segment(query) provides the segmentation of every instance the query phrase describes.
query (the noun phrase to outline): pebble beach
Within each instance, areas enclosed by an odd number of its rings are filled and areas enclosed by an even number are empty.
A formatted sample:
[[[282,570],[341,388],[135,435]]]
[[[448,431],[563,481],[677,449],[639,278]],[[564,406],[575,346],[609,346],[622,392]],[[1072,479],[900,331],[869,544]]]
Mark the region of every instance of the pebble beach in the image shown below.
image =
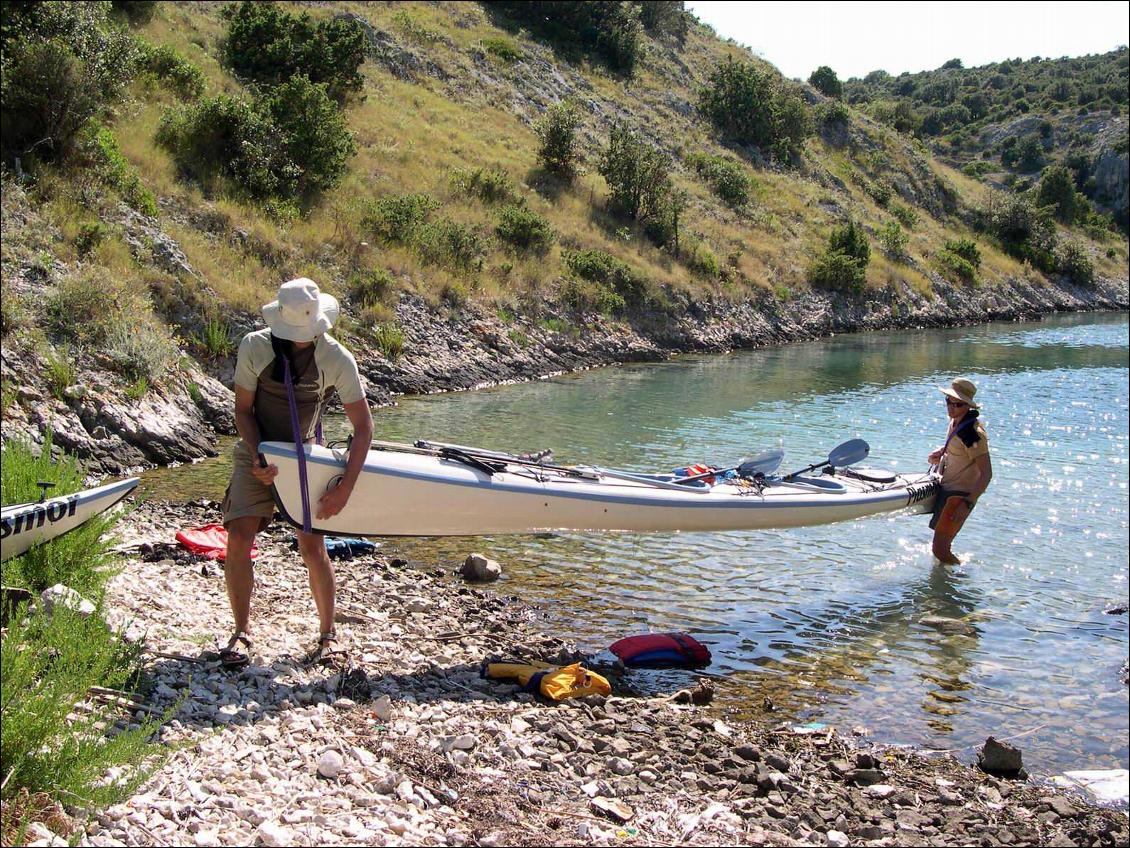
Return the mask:
[[[997,778],[952,758],[887,747],[849,731],[735,722],[710,705],[714,681],[704,677],[697,687],[651,698],[628,695],[612,673],[613,695],[549,703],[510,683],[481,678],[480,665],[488,657],[536,658],[558,663],[584,658],[548,632],[536,609],[493,589],[477,586],[437,567],[375,554],[335,563],[338,591],[337,627],[344,652],[312,666],[302,663],[318,625],[291,529],[277,521],[260,537],[253,605],[251,663],[238,671],[221,669],[216,650],[229,636],[230,616],[221,565],[190,556],[173,544],[174,529],[217,520],[215,504],[149,502],[131,512],[117,528],[123,568],[110,587],[109,611],[147,650],[144,677],[123,708],[121,723],[168,715],[157,736],[167,755],[130,800],[75,821],[72,833],[53,833],[38,823],[28,835],[36,844],[127,845],[617,845],[621,844],[776,845],[1126,845],[1128,817],[1036,780]]]

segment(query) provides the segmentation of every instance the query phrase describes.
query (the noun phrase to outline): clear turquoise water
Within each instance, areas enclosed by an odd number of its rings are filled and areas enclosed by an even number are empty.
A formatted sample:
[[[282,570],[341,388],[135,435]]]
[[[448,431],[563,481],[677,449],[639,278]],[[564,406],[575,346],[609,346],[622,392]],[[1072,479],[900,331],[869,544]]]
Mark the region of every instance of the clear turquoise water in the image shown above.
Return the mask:
[[[378,439],[430,438],[505,450],[554,448],[557,459],[648,470],[741,458],[767,447],[785,447],[790,470],[814,462],[847,438],[863,437],[873,446],[869,466],[917,472],[945,435],[943,397],[936,387],[961,374],[978,383],[996,477],[955,546],[965,565],[949,569],[933,564],[925,516],[893,516],[800,530],[675,535],[589,534],[389,542],[389,549],[455,566],[472,549],[494,556],[507,570],[502,590],[569,613],[553,623],[559,633],[593,650],[640,631],[686,630],[711,647],[711,672],[727,676],[718,698],[723,709],[744,716],[762,716],[766,696],[778,707],[772,716],[870,728],[873,739],[952,751],[968,761],[987,735],[1016,738],[1029,768],[1044,774],[1068,769],[1128,767],[1127,689],[1117,677],[1128,651],[1127,615],[1107,615],[1103,608],[1127,600],[1128,505],[1128,323],[1123,315],[1058,317],[1032,324],[859,335],[723,356],[685,357],[667,363],[611,368],[471,393],[410,398],[374,416]],[[925,615],[965,618],[976,628],[973,636],[946,635],[920,622]],[[641,688],[670,688],[692,679],[679,673],[632,672]]]

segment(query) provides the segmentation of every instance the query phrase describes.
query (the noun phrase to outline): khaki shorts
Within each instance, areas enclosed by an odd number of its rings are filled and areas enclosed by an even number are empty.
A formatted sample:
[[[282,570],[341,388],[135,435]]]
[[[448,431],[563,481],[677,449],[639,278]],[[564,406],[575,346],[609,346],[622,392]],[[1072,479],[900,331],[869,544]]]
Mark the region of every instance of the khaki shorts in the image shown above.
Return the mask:
[[[252,473],[253,463],[258,463],[258,457],[253,458],[244,441],[240,440],[236,443],[233,453],[233,467],[229,484],[222,503],[223,522],[226,527],[233,520],[248,517],[257,517],[261,519],[259,532],[266,528],[275,515],[276,505],[269,486],[263,485]]]

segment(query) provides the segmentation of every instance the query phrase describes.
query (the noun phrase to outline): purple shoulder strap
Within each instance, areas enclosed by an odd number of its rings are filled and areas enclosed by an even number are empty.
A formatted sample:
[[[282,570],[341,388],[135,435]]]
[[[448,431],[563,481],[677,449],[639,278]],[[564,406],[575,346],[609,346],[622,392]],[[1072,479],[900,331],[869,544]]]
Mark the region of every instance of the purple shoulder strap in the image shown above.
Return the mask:
[[[284,377],[287,393],[293,433],[294,435],[303,513],[303,531],[309,534],[312,530],[307,475],[306,460],[293,384],[288,356],[284,356]]]

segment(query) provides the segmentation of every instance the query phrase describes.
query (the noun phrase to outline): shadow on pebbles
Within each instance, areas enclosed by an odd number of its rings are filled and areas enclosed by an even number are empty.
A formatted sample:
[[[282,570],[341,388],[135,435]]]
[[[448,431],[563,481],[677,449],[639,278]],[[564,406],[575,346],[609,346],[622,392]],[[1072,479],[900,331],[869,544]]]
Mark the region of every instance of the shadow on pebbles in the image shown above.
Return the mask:
[[[572,660],[572,646],[540,631],[535,612],[517,600],[472,587],[438,568],[371,555],[335,564],[338,593],[337,629],[345,652],[313,666],[302,664],[318,625],[292,531],[277,521],[260,539],[252,617],[252,660],[237,672],[220,668],[216,651],[231,632],[222,566],[191,558],[171,545],[176,529],[219,520],[215,504],[145,504],[118,528],[126,561],[108,597],[113,616],[146,640],[146,671],[135,697],[158,715],[171,714],[157,735],[168,755],[134,797],[78,822],[80,843],[90,845],[557,845],[561,844],[966,845],[1126,845],[1127,819],[1044,785],[997,779],[949,758],[927,757],[903,749],[863,748],[833,731],[800,735],[787,728],[728,723],[716,711],[675,698],[593,697],[552,705],[510,684],[481,679],[480,663],[493,655]],[[140,711],[120,723],[154,714]]]

